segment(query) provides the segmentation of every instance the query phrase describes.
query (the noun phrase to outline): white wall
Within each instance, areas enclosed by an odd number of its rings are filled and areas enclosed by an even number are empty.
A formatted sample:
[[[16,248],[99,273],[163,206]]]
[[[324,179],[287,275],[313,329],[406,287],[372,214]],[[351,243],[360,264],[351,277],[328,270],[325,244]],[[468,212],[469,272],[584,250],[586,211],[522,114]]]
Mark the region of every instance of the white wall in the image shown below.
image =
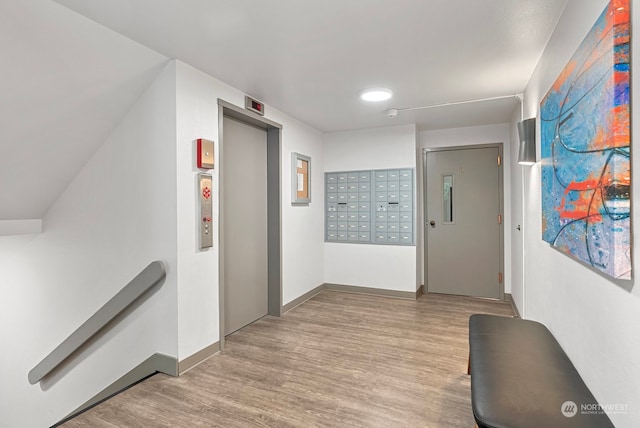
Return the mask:
[[[504,293],[511,293],[511,234],[515,227],[512,221],[510,208],[511,200],[511,183],[509,179],[514,165],[511,160],[511,154],[515,149],[517,153],[517,146],[511,147],[518,142],[513,142],[510,132],[509,124],[500,124],[446,129],[420,132],[418,136],[418,145],[416,155],[418,159],[418,186],[420,221],[418,248],[419,253],[420,277],[424,285],[424,245],[423,226],[424,222],[423,213],[423,170],[422,153],[424,148],[436,148],[503,143],[503,163],[504,185],[503,189],[504,199],[504,211],[503,215],[504,227]]]
[[[240,107],[244,106],[244,94],[237,90],[185,64],[177,61],[177,184],[178,272],[179,356],[182,360],[219,340],[219,306],[218,299],[219,287],[218,276],[219,238],[217,226],[219,226],[218,167],[210,171],[213,175],[214,247],[202,252],[197,247],[197,229],[199,218],[196,212],[197,202],[194,142],[197,138],[214,139],[216,166],[220,163],[218,140],[218,98]],[[322,136],[320,132],[267,105],[265,109],[265,117],[282,125],[281,182],[282,249],[283,265],[282,277],[284,305],[324,282],[323,210],[324,206],[322,170],[323,158]],[[312,201],[309,206],[291,206],[291,152],[299,152],[312,158]]]
[[[218,167],[208,171],[213,177],[213,248],[203,251],[199,250],[198,233],[199,221],[197,191],[197,174],[195,150],[195,140],[199,138],[211,139],[215,142],[215,159],[217,167],[219,160],[218,129],[218,98],[237,103],[243,99],[241,94],[236,90],[183,63],[176,61],[177,75],[176,83],[177,101],[177,136],[176,151],[177,173],[177,219],[178,263],[178,353],[180,361],[212,344],[219,341],[219,291],[218,277],[219,237],[218,233],[219,191]]]
[[[270,107],[270,118],[283,125],[282,134],[282,161],[281,165],[282,195],[282,242],[283,264],[282,268],[283,290],[283,304],[287,304],[309,291],[324,283],[324,174],[323,170],[324,158],[323,135],[322,133]],[[290,156],[294,152],[311,157],[311,203],[307,206],[291,205],[292,191],[292,161]]]
[[[0,357],[0,413],[3,426],[37,427],[50,426],[154,353],[161,352],[175,357],[177,351],[176,296],[175,169],[175,109],[174,68],[168,65],[45,215],[43,234],[20,237],[0,237],[0,248],[4,248],[0,263],[0,336],[3,342]],[[53,376],[35,386],[27,382],[27,373],[153,260],[163,260],[167,269],[167,280],[136,309],[92,343]],[[39,171],[42,180],[46,180],[47,171]],[[9,246],[12,256],[4,258]]]
[[[617,427],[640,427],[640,353],[640,289],[635,281],[616,281],[609,279],[551,248],[541,240],[541,207],[540,162],[526,172],[524,179],[525,195],[524,207],[525,223],[525,309],[527,317],[543,322],[553,333],[576,367],[600,404],[619,404],[628,406],[627,412],[610,416]],[[570,0],[525,92],[526,116],[539,116],[539,103],[607,4],[607,0]],[[633,180],[633,200],[640,198],[640,158],[632,158]],[[632,136],[640,136],[640,109],[632,109]],[[634,205],[632,221],[633,236],[640,232],[638,207]],[[632,28],[640,26],[640,9],[633,7]],[[640,70],[640,55],[632,52],[632,70]],[[637,85],[632,85],[632,100],[640,100],[640,91]],[[633,31],[632,46],[639,46],[640,34]],[[633,254],[633,267],[640,266],[639,250]]]
[[[325,243],[325,282],[391,290],[414,292],[419,287],[416,271],[416,246],[404,246]],[[398,126],[355,131],[330,133],[324,135],[324,172],[398,168],[416,168],[416,125]]]
[[[512,117],[512,124],[509,128],[511,136],[511,154],[509,162],[511,169],[510,175],[505,174],[505,180],[509,182],[510,186],[510,206],[505,203],[505,212],[510,215],[511,226],[510,253],[510,260],[509,267],[511,272],[510,279],[510,288],[513,301],[521,317],[526,317],[525,306],[524,302],[525,298],[523,281],[524,269],[524,225],[526,220],[523,216],[523,196],[524,192],[523,183],[523,176],[530,168],[526,166],[522,166],[518,164],[519,149],[519,138],[516,123],[522,120],[521,111],[517,108]]]
[[[4,296],[0,310],[0,330],[4,352],[0,357],[0,410],[3,426],[46,427],[56,422],[151,355],[160,352],[182,360],[219,340],[218,263],[219,240],[215,227],[214,248],[201,252],[197,247],[197,202],[194,142],[198,137],[218,140],[218,97],[242,107],[244,94],[178,61],[170,63],[45,216],[42,235],[0,236],[0,289]],[[267,105],[267,118],[283,124],[282,147],[283,304],[287,303],[324,282],[322,134]],[[100,337],[52,378],[35,386],[29,385],[26,375],[34,366],[106,302],[151,261],[161,259],[167,267],[167,281],[117,325]],[[291,202],[290,158],[292,150],[312,157],[312,203],[307,207],[292,207]],[[212,170],[215,196],[218,192],[217,169]],[[214,222],[218,219],[219,199],[214,198]]]

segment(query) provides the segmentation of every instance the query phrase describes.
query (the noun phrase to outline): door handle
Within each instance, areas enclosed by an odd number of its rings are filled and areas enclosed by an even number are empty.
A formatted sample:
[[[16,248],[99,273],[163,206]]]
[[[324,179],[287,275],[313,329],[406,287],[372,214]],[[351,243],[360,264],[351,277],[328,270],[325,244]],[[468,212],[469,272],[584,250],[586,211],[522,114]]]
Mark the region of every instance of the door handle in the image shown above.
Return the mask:
[[[434,227],[436,226],[436,222],[432,220],[432,221],[429,222],[430,226]]]

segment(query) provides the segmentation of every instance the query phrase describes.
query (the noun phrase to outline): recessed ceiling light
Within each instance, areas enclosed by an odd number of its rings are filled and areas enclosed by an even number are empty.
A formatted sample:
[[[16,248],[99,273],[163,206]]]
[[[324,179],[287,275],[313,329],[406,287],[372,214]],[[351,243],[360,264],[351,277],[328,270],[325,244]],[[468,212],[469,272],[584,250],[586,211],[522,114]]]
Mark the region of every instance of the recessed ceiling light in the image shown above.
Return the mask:
[[[362,100],[368,101],[372,101],[372,102],[388,100],[392,97],[393,93],[391,90],[384,88],[374,88],[372,89],[368,89],[362,92],[360,96]]]

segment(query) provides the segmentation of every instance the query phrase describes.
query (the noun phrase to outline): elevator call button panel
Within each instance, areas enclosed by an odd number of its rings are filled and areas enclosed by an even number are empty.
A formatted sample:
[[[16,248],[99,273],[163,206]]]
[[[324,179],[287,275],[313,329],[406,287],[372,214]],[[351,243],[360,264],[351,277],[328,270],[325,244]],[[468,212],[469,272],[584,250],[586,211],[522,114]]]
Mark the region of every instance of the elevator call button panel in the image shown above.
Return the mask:
[[[212,217],[213,213],[212,204],[212,175],[200,173],[198,176],[199,204],[200,208],[199,225],[200,249],[209,248],[213,246],[213,224]]]

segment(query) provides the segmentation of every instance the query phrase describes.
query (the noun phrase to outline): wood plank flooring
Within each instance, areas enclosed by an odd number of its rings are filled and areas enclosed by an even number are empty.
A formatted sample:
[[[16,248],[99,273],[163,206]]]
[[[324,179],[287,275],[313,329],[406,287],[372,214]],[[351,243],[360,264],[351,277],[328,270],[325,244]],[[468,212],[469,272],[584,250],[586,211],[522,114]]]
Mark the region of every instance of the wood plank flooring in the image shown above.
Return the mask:
[[[332,291],[324,291],[279,318],[268,316],[227,337],[225,352],[212,357],[178,378],[158,374],[131,388],[66,423],[63,427],[383,427],[474,427],[470,403],[470,378],[466,375],[468,351],[468,317],[475,312],[513,316],[511,306],[503,302],[454,296],[427,294],[414,301]]]

